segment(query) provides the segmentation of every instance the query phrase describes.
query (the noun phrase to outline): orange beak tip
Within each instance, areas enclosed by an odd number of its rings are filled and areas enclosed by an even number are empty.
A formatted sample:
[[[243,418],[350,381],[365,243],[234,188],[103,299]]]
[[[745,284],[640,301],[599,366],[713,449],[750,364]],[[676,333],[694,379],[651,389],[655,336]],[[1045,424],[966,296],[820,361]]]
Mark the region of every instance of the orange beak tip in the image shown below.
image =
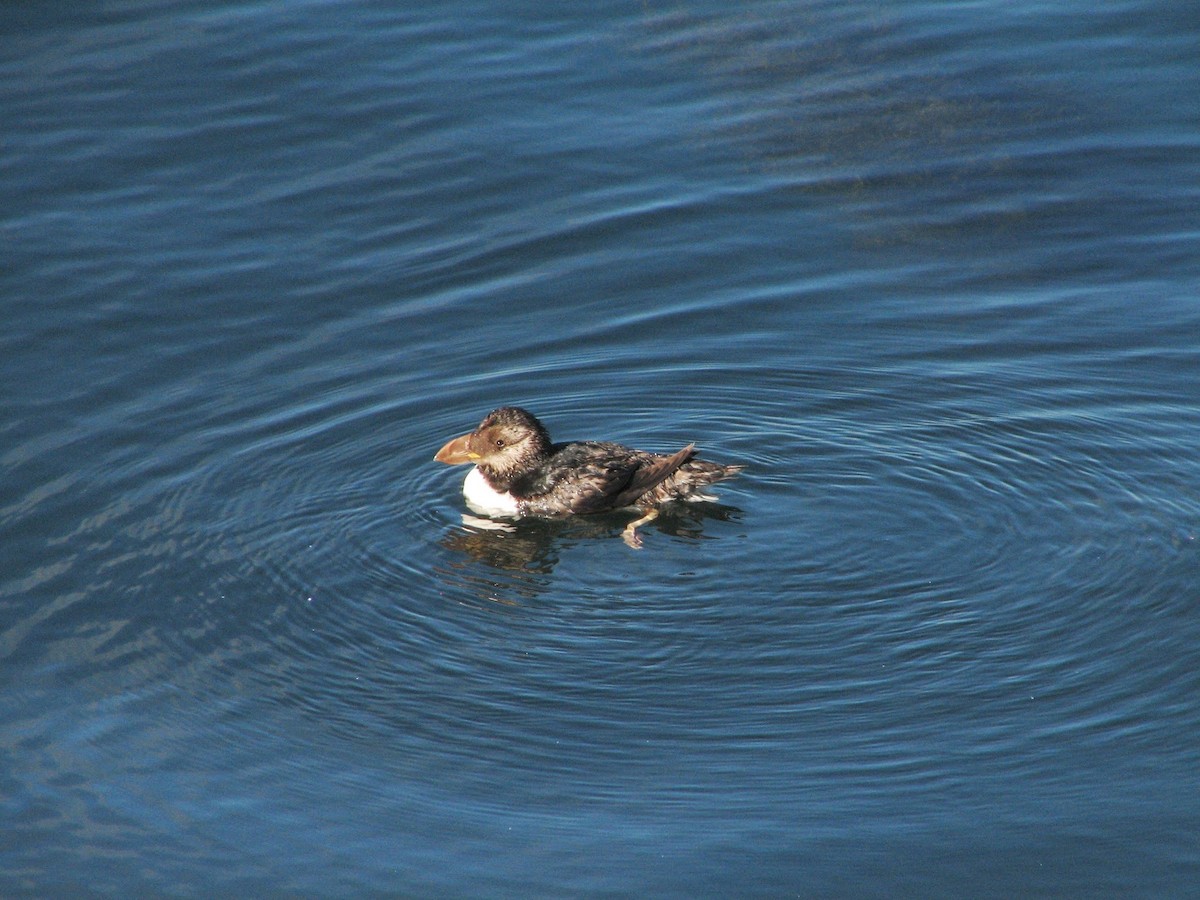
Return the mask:
[[[479,455],[469,450],[467,445],[470,435],[464,435],[447,442],[435,455],[433,460],[450,465],[458,465],[480,458]]]

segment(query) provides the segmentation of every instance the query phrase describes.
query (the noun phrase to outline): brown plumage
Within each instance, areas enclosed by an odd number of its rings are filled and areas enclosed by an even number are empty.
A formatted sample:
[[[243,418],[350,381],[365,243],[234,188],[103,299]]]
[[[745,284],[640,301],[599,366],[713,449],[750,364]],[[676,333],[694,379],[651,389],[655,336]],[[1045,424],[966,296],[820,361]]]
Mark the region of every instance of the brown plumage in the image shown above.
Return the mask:
[[[434,458],[447,464],[475,463],[477,468],[469,474],[463,490],[469,506],[485,515],[558,517],[636,507],[644,514],[625,529],[625,540],[633,546],[641,545],[635,529],[656,516],[659,505],[676,500],[713,499],[703,494],[702,488],[741,472],[743,465],[723,465],[694,458],[694,444],[670,455],[654,454],[611,442],[588,441],[552,443],[546,429],[534,415],[519,407],[503,407],[490,413],[474,431],[446,443]]]

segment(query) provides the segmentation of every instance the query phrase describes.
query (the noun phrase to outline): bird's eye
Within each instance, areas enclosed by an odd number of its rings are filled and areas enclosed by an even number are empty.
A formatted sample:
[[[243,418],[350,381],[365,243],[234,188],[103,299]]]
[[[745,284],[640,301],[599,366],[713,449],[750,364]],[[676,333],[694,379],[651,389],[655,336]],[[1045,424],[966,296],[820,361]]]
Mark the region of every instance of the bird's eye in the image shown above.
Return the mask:
[[[505,441],[499,438],[495,440],[495,445],[497,449],[502,449],[505,445]]]

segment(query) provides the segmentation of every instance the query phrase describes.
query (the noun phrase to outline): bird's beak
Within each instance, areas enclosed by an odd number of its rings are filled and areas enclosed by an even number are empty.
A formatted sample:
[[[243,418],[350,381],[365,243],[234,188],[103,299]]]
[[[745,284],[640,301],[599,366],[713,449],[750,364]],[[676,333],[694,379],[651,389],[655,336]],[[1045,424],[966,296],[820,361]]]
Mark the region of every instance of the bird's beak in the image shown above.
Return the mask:
[[[434,460],[451,465],[457,465],[475,461],[481,458],[480,454],[469,449],[469,440],[474,433],[455,438],[444,445],[435,455]]]

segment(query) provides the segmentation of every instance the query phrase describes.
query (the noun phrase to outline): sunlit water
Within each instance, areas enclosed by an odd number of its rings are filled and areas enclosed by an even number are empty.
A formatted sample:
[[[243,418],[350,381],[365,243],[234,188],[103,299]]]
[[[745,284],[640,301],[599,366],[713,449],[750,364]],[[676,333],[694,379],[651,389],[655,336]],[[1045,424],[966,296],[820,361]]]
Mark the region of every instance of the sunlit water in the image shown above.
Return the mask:
[[[1186,4],[616,4],[593,6],[128,3],[75,13],[34,3],[12,10],[0,52],[0,309],[0,658],[0,887],[5,895],[259,894],[461,896],[1188,896],[1200,881],[1200,456],[1200,21]],[[437,447],[509,402],[535,410],[559,439],[607,438],[662,452],[695,441],[704,457],[748,466],[712,503],[675,511],[646,528],[640,552],[619,540],[628,515],[491,530],[463,520],[462,470],[433,463]]]

